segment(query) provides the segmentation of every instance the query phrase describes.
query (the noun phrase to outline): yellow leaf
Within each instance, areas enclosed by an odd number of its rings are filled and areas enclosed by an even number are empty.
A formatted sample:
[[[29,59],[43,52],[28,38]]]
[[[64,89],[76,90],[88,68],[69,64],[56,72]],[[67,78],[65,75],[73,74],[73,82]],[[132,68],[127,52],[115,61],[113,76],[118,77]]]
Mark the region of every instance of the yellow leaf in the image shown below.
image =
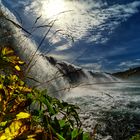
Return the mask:
[[[16,64],[19,59],[20,58],[14,55],[13,56],[9,56],[7,57],[9,61],[10,62],[14,64]]]
[[[18,61],[19,64],[24,64],[24,62],[22,61]]]
[[[19,135],[20,132],[19,132],[22,125],[22,122],[20,121],[15,121],[13,122],[12,122],[10,126],[6,128],[0,137],[0,140],[10,140],[14,139],[17,135]]]
[[[20,67],[17,65],[16,64],[15,68],[17,71],[21,71]]]
[[[22,86],[18,86],[18,89],[23,92],[31,92],[33,90],[30,88]]]
[[[0,103],[2,100],[2,96],[0,94]]]
[[[3,89],[3,85],[1,83],[0,85],[0,89]]]
[[[27,139],[25,140],[37,140],[33,137],[36,137],[36,134],[34,134],[27,136]]]
[[[32,134],[32,135],[27,136],[27,138],[32,138],[36,136],[36,134]]]
[[[5,55],[13,54],[14,52],[11,48],[5,47],[2,49],[2,54]]]
[[[6,140],[7,139],[6,135],[2,134],[0,137],[0,140]],[[10,138],[9,140],[11,140]]]
[[[17,120],[30,118],[31,115],[28,113],[25,112],[21,112],[15,116],[18,118],[16,118]]]
[[[37,140],[34,138],[28,138],[25,140]]]
[[[21,90],[24,92],[31,92],[33,90],[31,88],[25,87]]]
[[[17,81],[18,79],[17,75],[10,75],[9,79],[13,81]]]
[[[8,88],[13,89],[15,89],[17,87],[9,85]]]

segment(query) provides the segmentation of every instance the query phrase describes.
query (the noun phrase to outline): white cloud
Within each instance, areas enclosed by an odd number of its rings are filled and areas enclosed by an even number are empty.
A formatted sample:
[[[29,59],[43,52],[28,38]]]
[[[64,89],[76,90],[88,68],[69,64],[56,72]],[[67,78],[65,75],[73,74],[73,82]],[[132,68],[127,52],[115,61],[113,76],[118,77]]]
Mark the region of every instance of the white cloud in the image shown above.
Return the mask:
[[[68,1],[67,0],[66,5],[68,5],[68,9],[65,10],[72,10],[74,11],[59,16],[59,20],[56,23],[56,29],[59,28],[63,28],[66,32],[74,37],[76,41],[84,39],[89,43],[91,42],[98,43],[104,43],[109,40],[109,35],[111,35],[115,28],[121,23],[125,21],[131,16],[135,13],[138,12],[138,6],[140,6],[140,1],[135,1],[131,3],[122,5],[116,4],[111,6],[107,6],[107,4],[100,1],[86,0],[88,1],[72,1],[74,2]],[[106,32],[106,35],[103,34],[103,32]]]
[[[140,1],[136,1],[126,4],[115,4],[110,6],[106,3],[101,0],[83,0],[77,1],[63,0],[65,3],[64,11],[71,10],[73,10],[71,12],[67,12],[58,16],[58,21],[56,21],[54,28],[54,32],[58,29],[60,29],[64,30],[64,33],[71,35],[75,38],[75,42],[84,39],[88,43],[94,42],[95,43],[104,43],[108,41],[109,37],[120,23],[125,21],[131,16],[135,13],[138,12],[138,8],[140,5]],[[46,24],[45,23],[49,22],[47,19],[47,14],[46,16],[45,11],[42,11],[44,4],[48,2],[48,0],[24,0],[18,1],[14,0],[11,2],[8,1],[10,0],[5,0],[7,3],[12,3],[11,6],[16,6],[15,10],[16,10],[22,15],[24,15],[27,19],[32,21],[33,24],[34,20],[41,15],[43,16],[37,22]],[[57,49],[53,52],[58,51],[56,52],[68,49],[73,45],[67,43],[63,44],[57,48],[57,44],[55,47],[56,41],[58,45],[59,44],[64,41],[63,40],[64,36],[59,37],[60,35],[56,37],[55,37],[50,40],[50,43]],[[42,38],[42,34],[44,33],[44,28],[42,32],[39,31],[35,33],[35,38]],[[25,21],[27,25],[27,26],[31,23]],[[50,34],[49,37],[51,36]]]
[[[107,35],[110,35],[113,31],[120,23],[125,21],[131,16],[135,13],[138,12],[138,8],[140,5],[140,1],[137,1],[124,5],[115,4],[115,5],[108,7],[104,9],[99,10],[101,11],[96,10],[96,11],[97,12],[93,11],[93,15],[97,15],[96,18],[99,22],[100,20],[100,24],[95,27],[94,26],[92,26],[96,29],[94,34],[91,34],[90,37],[87,42],[104,43],[109,39]],[[102,31],[104,31],[108,32],[106,36],[105,37],[102,33]],[[113,21],[111,20],[112,18],[113,20]]]
[[[119,67],[124,67],[128,68],[136,66],[139,66],[140,65],[140,61],[136,59],[137,60],[129,61],[121,62],[119,65]]]
[[[65,45],[60,46],[56,48],[56,51],[63,51],[68,49],[68,45],[65,44]]]
[[[91,70],[91,69],[97,72],[100,72],[102,67],[102,65],[97,63],[89,63],[81,65],[81,67]]]
[[[88,42],[98,42],[98,40],[102,42],[106,42],[108,38],[103,38],[102,31],[108,30],[108,31],[110,35],[113,31],[117,26],[117,25],[126,20],[133,14],[137,12],[138,12],[138,8],[140,5],[140,1],[135,1],[128,4],[117,4],[110,6],[106,5],[108,4],[106,3],[101,0],[86,0],[75,1],[63,0],[61,1],[65,3],[64,8],[62,11],[73,10],[73,11],[62,14],[59,15],[58,20],[55,25],[56,29],[62,29],[67,32],[66,33],[70,34],[78,40],[84,38],[89,37]],[[26,0],[16,1],[14,0],[11,5],[11,6],[15,8],[15,4],[18,11],[19,13],[23,8],[25,13],[24,13],[29,19],[32,18],[32,14],[33,15],[37,17],[41,15],[42,15],[41,19],[39,19],[43,21],[47,19],[47,16],[45,12],[46,11],[42,11],[46,3],[46,8],[50,0],[32,0],[28,1]],[[94,35],[93,33],[89,34],[89,30],[94,32]],[[11,3],[9,0],[4,0],[8,2],[6,3]],[[113,20],[112,22],[110,19],[111,17]],[[94,31],[96,28],[95,33]]]

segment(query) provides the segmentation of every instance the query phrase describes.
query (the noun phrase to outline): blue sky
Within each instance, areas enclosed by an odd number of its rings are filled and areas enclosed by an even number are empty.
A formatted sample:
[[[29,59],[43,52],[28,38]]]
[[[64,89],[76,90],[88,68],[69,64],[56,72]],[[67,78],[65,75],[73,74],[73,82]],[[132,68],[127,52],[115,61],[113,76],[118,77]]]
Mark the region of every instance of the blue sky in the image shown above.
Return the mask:
[[[40,51],[46,54],[54,56],[56,59],[63,60],[70,62],[88,69],[92,69],[96,71],[100,71],[113,72],[124,70],[133,67],[140,66],[140,4],[140,0],[85,0],[76,1],[62,0],[55,0],[61,4],[61,7],[56,5],[54,8],[53,3],[50,4],[50,8],[47,4],[48,0],[22,0],[18,1],[5,0],[1,0],[2,3],[11,10],[20,21],[16,13],[18,12],[23,20],[22,24],[25,28],[30,30],[36,18],[41,15],[41,18],[39,19],[37,24],[39,25],[43,23],[46,24],[53,19],[47,19],[54,15],[52,9],[58,9],[54,13],[66,11],[71,10],[71,11],[59,15],[57,20],[52,30],[45,41]],[[32,38],[38,44],[42,37],[46,29],[42,28],[35,31]],[[69,39],[65,36],[61,35],[64,33],[65,35],[66,33],[73,36],[75,41],[74,43]],[[58,29],[62,29],[61,34],[54,35],[53,37],[53,33]]]

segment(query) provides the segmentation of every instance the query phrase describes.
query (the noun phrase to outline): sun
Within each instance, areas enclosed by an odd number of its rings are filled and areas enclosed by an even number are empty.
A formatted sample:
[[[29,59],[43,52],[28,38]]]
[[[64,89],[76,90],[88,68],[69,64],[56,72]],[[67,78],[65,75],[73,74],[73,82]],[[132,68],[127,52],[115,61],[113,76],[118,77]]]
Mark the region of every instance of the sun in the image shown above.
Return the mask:
[[[65,1],[63,0],[46,0],[48,1],[44,1],[42,7],[43,5],[42,10],[43,14],[44,14],[49,18],[53,18],[53,16],[55,16],[62,12],[64,12],[66,10],[65,7]]]

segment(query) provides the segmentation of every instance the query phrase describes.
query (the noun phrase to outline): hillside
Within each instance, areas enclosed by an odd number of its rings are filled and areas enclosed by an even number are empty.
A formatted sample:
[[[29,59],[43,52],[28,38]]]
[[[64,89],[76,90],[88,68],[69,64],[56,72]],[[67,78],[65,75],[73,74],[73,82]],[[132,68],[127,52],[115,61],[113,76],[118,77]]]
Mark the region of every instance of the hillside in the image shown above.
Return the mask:
[[[140,67],[135,67],[137,68],[131,68],[128,70],[123,71],[121,72],[113,73],[112,75],[118,78],[124,79],[135,80],[139,80],[140,78]]]

